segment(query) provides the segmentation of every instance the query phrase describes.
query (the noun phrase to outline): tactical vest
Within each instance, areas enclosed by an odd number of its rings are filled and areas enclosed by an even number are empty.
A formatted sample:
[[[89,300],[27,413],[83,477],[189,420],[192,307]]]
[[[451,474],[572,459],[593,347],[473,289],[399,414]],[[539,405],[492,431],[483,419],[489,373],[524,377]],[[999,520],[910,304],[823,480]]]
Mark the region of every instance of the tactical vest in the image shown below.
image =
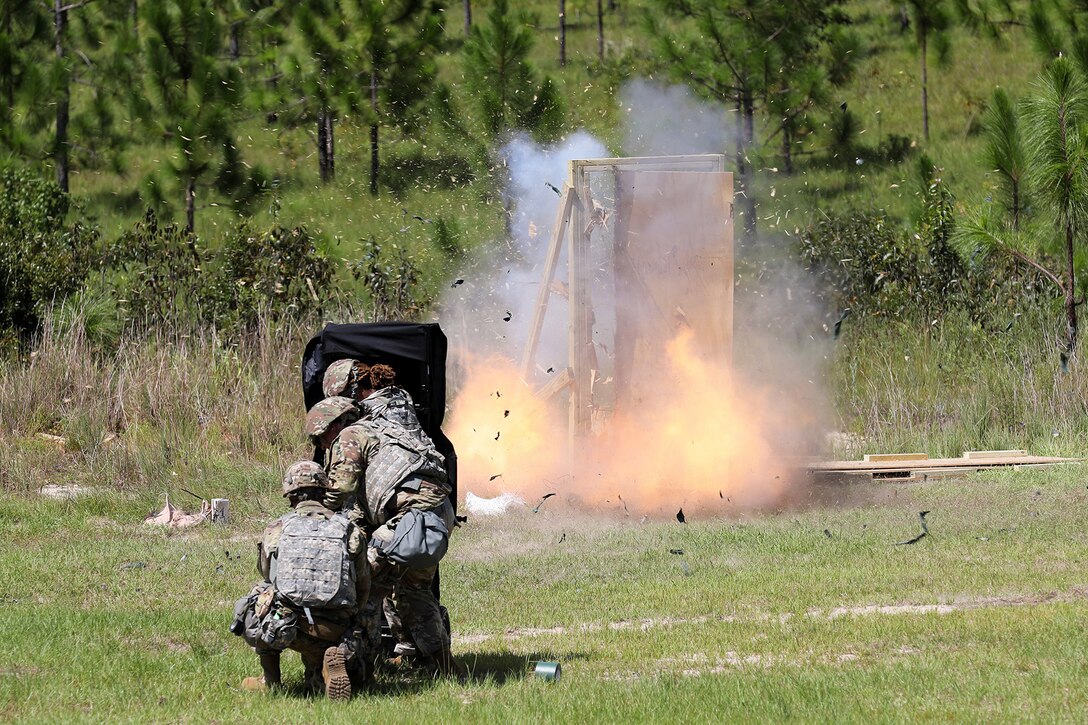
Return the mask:
[[[338,609],[350,609],[356,606],[355,576],[354,563],[348,555],[347,548],[350,522],[345,516],[310,516],[297,514],[287,519],[283,528],[278,549],[275,585],[280,594],[299,607]]]
[[[364,400],[361,405],[366,416],[372,419],[382,419],[401,426],[409,430],[416,430],[421,428],[411,397],[404,389],[391,386],[377,391]]]
[[[366,485],[366,501],[373,525],[382,525],[387,519],[386,506],[399,485],[413,478],[423,478],[440,483],[446,482],[445,459],[435,448],[433,443],[420,427],[412,430],[382,418],[366,419],[355,424],[364,427],[378,439],[379,445],[376,452],[368,461],[365,475]]]

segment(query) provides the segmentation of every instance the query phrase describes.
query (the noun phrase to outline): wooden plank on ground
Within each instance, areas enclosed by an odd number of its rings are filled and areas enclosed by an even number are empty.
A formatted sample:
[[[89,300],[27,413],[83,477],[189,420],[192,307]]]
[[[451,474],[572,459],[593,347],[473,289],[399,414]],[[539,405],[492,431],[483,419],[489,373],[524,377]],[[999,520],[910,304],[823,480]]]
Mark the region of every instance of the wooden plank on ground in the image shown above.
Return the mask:
[[[996,450],[994,451],[968,451],[964,453],[964,458],[970,460],[993,459],[999,459],[1019,457],[1026,457],[1028,453],[1024,450]]]
[[[924,464],[918,465],[908,461],[834,461],[812,462],[807,464],[808,470],[816,472],[853,472],[876,471],[904,471],[941,468],[958,468],[967,467],[978,469],[1003,466],[1068,463],[1081,461],[1083,459],[1056,457],[1045,457],[1025,455],[1002,458],[993,458],[971,459],[969,464],[966,458],[926,459]]]
[[[866,454],[863,460],[867,462],[890,461],[912,461],[927,460],[929,456],[925,453],[901,453],[897,454]]]

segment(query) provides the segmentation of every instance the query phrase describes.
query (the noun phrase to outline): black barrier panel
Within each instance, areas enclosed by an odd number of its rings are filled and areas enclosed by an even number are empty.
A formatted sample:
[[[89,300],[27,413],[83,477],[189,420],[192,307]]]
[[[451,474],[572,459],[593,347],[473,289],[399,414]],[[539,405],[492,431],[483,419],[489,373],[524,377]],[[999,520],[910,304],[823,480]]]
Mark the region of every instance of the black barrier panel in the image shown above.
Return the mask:
[[[451,499],[456,508],[457,492],[456,454],[452,444],[441,429],[445,411],[447,339],[437,323],[388,323],[329,324],[307,344],[303,357],[301,370],[305,406],[307,411],[323,398],[322,381],[327,367],[339,359],[352,358],[370,364],[381,362],[392,366],[396,372],[396,383],[410,394],[415,404],[417,415],[423,428],[435,443],[436,447],[446,458],[449,481],[454,490]]]

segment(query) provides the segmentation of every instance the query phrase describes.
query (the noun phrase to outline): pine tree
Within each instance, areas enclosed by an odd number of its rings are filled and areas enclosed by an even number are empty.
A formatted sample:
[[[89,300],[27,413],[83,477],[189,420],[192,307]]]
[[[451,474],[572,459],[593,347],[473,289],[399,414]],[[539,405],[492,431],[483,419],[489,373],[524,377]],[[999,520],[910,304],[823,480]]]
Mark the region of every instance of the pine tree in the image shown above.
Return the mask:
[[[177,179],[184,187],[186,230],[193,233],[195,226],[195,204],[198,187],[205,184],[213,173],[221,179],[237,177],[239,160],[234,144],[232,123],[241,93],[241,79],[236,69],[223,59],[225,49],[223,24],[208,0],[160,0],[141,7],[144,22],[143,57],[146,67],[145,96],[135,101],[138,112],[148,126],[175,151],[170,167]]]
[[[1028,234],[996,218],[992,212],[993,204],[986,204],[970,213],[958,226],[953,241],[961,255],[972,260],[992,254],[1005,255],[1038,272],[1052,282],[1063,297],[1066,329],[1063,359],[1074,352],[1079,334],[1078,307],[1085,299],[1077,299],[1078,288],[1076,270],[1079,248],[1083,246],[1088,228],[1088,85],[1069,58],[1060,55],[1044,71],[1041,78],[1023,105],[1023,134],[1028,184],[1052,218],[1056,234],[1052,238],[1036,233]],[[1052,255],[1062,261],[1060,267],[1051,268],[1046,261]]]
[[[1027,169],[1026,156],[1017,111],[1007,92],[1002,88],[996,88],[983,119],[986,141],[985,160],[989,167],[999,174],[1006,197],[1005,205],[1010,215],[1013,231],[1019,231],[1024,202],[1023,195],[1023,184]]]
[[[48,10],[37,0],[0,0],[0,145],[5,156],[38,158],[44,143],[44,130],[49,124],[48,106],[38,101],[48,95],[49,75],[49,51],[52,29]]]
[[[359,75],[366,85],[370,102],[363,105],[370,132],[370,191],[374,196],[378,193],[380,174],[379,130],[381,126],[413,127],[423,115],[437,75],[436,56],[444,47],[444,9],[441,3],[428,0],[348,0],[348,24],[353,28],[354,52],[359,64]]]
[[[465,79],[472,98],[493,141],[512,130],[525,130],[541,141],[553,140],[561,134],[565,117],[565,107],[557,87],[550,77],[540,75],[528,59],[533,45],[533,37],[524,14],[511,12],[508,0],[496,0],[489,9],[486,24],[474,26],[471,34],[463,49]]]
[[[784,150],[791,143],[790,134],[797,116],[807,108],[813,88],[808,70],[817,64],[818,52],[828,27],[835,19],[836,0],[802,0],[785,4],[775,0],[659,0],[643,14],[644,31],[657,45],[667,71],[678,81],[688,84],[697,94],[732,109],[735,126],[735,166],[743,208],[745,234],[752,237],[756,229],[756,198],[752,184],[756,113],[771,111],[771,99],[790,91],[784,106],[775,100],[775,108],[786,122],[781,131],[786,135]],[[666,13],[675,21],[666,29],[659,21],[660,11]]]
[[[323,184],[335,178],[335,120],[338,107],[355,107],[358,81],[351,73],[357,66],[350,36],[350,27],[344,18],[344,8],[338,0],[306,0],[299,3],[294,16],[291,52],[287,56],[285,75],[291,81],[285,91],[290,95],[285,106],[291,110],[285,120],[292,124],[314,123],[319,176]]]

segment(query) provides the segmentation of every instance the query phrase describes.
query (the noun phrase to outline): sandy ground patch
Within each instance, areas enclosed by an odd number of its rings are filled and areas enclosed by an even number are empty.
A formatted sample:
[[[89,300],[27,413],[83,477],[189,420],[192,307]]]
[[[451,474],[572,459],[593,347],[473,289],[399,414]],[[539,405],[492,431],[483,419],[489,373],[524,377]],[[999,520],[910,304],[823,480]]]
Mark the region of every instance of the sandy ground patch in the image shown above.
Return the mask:
[[[559,626],[543,628],[510,628],[502,632],[485,632],[454,634],[454,641],[460,645],[475,645],[493,638],[512,640],[573,633],[637,629],[642,631],[688,624],[776,621],[785,622],[796,616],[830,620],[848,616],[858,617],[920,615],[947,615],[955,612],[987,608],[1033,606],[1053,602],[1088,601],[1088,585],[1065,591],[995,597],[959,597],[948,603],[941,603],[880,605],[876,604],[834,608],[829,610],[813,609],[800,614],[791,612],[709,616],[686,618],[668,617],[586,623],[572,627]]]

